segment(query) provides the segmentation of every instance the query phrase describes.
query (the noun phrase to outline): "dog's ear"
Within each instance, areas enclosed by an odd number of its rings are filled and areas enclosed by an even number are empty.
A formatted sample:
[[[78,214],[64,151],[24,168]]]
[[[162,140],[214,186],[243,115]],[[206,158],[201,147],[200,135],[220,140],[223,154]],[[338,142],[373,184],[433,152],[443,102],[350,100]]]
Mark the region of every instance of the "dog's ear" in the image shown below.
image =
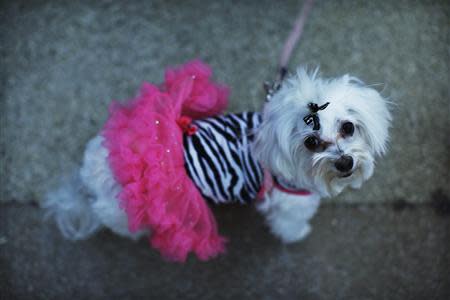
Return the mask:
[[[358,84],[359,93],[361,98],[361,103],[358,105],[352,108],[353,115],[356,117],[358,125],[360,128],[363,135],[375,154],[378,155],[382,155],[386,152],[388,140],[389,138],[388,131],[391,124],[392,118],[389,108],[389,102],[379,94],[379,92],[374,89]]]

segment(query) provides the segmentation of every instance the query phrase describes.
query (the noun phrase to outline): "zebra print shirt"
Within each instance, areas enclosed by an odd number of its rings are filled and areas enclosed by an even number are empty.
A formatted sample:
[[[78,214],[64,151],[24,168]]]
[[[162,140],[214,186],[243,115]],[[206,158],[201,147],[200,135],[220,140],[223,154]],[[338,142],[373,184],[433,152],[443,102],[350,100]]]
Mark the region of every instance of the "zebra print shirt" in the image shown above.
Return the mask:
[[[252,112],[245,112],[237,114],[231,114],[193,121],[198,129],[194,135],[184,135],[184,154],[186,170],[191,178],[205,198],[216,203],[227,203],[234,202],[247,203],[255,199],[263,181],[263,171],[260,165],[252,156],[250,152],[250,144],[253,139],[253,132],[261,122],[261,114]]]

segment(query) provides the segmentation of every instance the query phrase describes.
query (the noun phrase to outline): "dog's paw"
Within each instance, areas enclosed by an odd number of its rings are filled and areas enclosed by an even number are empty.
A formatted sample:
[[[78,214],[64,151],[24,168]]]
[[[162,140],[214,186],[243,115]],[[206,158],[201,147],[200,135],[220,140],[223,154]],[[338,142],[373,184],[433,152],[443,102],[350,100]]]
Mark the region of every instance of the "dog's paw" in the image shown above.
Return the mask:
[[[287,244],[292,243],[298,242],[306,238],[311,231],[311,226],[308,224],[306,224],[297,230],[293,231],[294,230],[282,231],[277,233],[273,232],[282,240],[282,242]]]

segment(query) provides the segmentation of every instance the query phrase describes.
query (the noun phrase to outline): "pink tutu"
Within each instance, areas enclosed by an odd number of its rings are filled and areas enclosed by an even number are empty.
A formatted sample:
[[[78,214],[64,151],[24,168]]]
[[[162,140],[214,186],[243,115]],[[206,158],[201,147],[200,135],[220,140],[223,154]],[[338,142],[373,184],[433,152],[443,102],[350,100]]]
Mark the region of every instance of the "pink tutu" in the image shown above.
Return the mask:
[[[183,131],[187,127],[178,125],[192,118],[202,118],[221,113],[227,107],[228,89],[209,81],[212,74],[210,67],[200,61],[192,61],[181,67],[166,70],[165,81],[160,87],[147,83],[142,84],[140,95],[126,104],[113,103],[110,108],[110,116],[104,127],[105,146],[109,151],[109,162],[116,179],[123,187],[118,197],[128,217],[129,228],[131,232],[143,229],[151,229],[151,245],[160,251],[164,257],[177,261],[184,261],[191,250],[203,261],[224,252],[225,239],[218,234],[215,219],[197,188],[188,176],[184,167],[183,146]]]

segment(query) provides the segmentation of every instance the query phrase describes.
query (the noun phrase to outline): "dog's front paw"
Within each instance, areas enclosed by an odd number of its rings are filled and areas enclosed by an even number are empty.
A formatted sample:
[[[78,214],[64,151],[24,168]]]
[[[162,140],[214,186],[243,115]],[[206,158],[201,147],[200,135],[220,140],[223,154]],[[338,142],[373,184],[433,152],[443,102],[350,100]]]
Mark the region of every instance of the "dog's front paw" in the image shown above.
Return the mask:
[[[309,224],[305,224],[303,228],[302,228],[298,234],[298,236],[291,242],[294,242],[302,240],[308,236],[311,231],[311,226]]]
[[[294,226],[297,228],[290,228],[272,227],[272,231],[275,235],[281,239],[283,243],[291,243],[298,242],[304,239],[311,231],[311,227],[310,225],[306,223],[301,226]]]
[[[270,226],[271,232],[279,238],[285,243],[293,243],[304,239],[311,232],[311,226],[309,225],[309,221],[316,211],[320,202],[320,197],[316,194],[305,196],[292,195],[278,190],[274,190],[269,194],[265,194],[265,199],[257,205],[258,210],[265,215],[267,224]]]

